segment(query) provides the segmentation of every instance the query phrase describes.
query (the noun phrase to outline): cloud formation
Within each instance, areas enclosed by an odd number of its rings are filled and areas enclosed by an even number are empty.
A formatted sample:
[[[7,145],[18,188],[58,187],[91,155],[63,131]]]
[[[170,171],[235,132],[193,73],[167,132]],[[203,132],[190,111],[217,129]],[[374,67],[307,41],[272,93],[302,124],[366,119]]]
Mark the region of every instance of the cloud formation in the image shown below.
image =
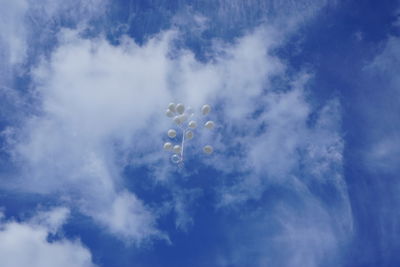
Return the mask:
[[[363,110],[363,115],[366,119],[370,127],[370,131],[365,134],[370,146],[364,156],[366,167],[372,170],[377,170],[385,172],[394,172],[399,168],[398,159],[400,155],[400,145],[398,141],[400,137],[400,129],[395,122],[397,119],[399,110],[397,102],[400,97],[400,89],[399,91],[400,80],[397,74],[397,70],[400,65],[399,49],[400,37],[389,36],[381,53],[378,54],[364,69],[365,80],[369,80],[375,86],[379,84],[379,88],[374,90],[375,99],[374,103],[370,103],[370,99],[365,99],[364,103],[368,106],[368,110]],[[366,90],[370,90],[368,86]]]
[[[49,242],[49,236],[57,233],[68,217],[69,210],[65,208],[55,208],[54,210],[39,213],[28,221],[20,222],[2,219],[0,223],[0,265],[6,267],[20,267],[24,266],[41,267],[52,267],[56,266],[65,267],[75,266],[80,267],[95,267],[91,259],[91,253],[77,240],[72,240],[61,238]]]
[[[3,7],[0,12],[1,21],[0,25],[0,47],[2,48],[1,57],[3,66],[1,66],[0,70],[5,70],[7,64],[13,65],[21,62],[25,59],[27,47],[26,46],[26,40],[25,38],[27,34],[24,21],[25,15],[29,7],[27,1],[23,0],[11,1],[13,2],[6,1],[2,3]]]

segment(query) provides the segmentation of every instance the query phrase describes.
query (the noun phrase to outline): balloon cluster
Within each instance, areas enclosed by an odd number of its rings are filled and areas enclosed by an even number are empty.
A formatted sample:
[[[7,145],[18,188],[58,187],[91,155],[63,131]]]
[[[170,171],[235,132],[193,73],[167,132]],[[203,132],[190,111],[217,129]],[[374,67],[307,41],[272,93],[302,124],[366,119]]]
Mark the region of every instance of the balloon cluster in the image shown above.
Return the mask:
[[[170,103],[165,113],[167,117],[171,118],[178,128],[180,128],[182,132],[182,140],[180,145],[169,142],[164,143],[164,150],[174,153],[171,157],[172,162],[177,163],[183,163],[184,159],[184,149],[185,141],[194,138],[194,131],[198,126],[196,121],[192,119],[194,112],[192,108],[185,108],[185,105],[181,103],[177,104],[173,103]],[[211,106],[207,104],[202,106],[201,111],[202,115],[205,116],[209,114],[211,110]],[[170,139],[175,140],[177,136],[177,131],[174,129],[169,129],[167,134]],[[203,152],[207,154],[213,154],[213,147],[210,145],[205,145],[203,148]],[[213,129],[215,125],[213,121],[209,120],[205,122],[204,127],[209,130]]]

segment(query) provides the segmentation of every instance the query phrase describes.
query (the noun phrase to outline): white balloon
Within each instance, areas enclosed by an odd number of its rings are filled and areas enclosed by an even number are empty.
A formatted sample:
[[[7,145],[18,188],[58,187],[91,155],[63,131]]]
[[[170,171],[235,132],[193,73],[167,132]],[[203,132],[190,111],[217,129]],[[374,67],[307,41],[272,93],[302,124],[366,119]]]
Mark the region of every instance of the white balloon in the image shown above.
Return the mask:
[[[166,114],[167,117],[173,117],[174,116],[174,112],[173,112],[169,109],[167,109],[165,114]]]
[[[177,111],[176,110],[176,106],[175,103],[171,103],[168,105],[168,109],[173,112]]]
[[[180,103],[176,105],[176,110],[179,114],[183,114],[185,110],[185,108],[184,104]]]
[[[196,121],[190,121],[188,125],[190,128],[194,129],[198,126],[197,125]]]
[[[181,153],[181,146],[180,145],[176,145],[173,147],[173,151],[176,153]]]
[[[213,129],[215,125],[213,121],[208,121],[205,123],[205,127],[208,129]]]
[[[188,139],[192,139],[194,135],[192,131],[188,130],[185,134],[185,137]]]
[[[170,129],[169,131],[168,129],[168,136],[171,138],[175,138],[176,136],[176,131],[174,129]]]
[[[203,105],[201,110],[203,115],[207,115],[211,110],[211,106],[207,104]]]
[[[181,122],[182,123],[187,120],[187,115],[183,114],[179,116],[179,118]]]
[[[171,161],[174,163],[179,163],[181,160],[180,156],[176,154],[174,154],[173,156],[172,154]]]
[[[177,125],[181,124],[182,122],[180,116],[175,116],[173,120]]]
[[[172,143],[168,142],[166,142],[163,147],[164,147],[164,149],[168,151],[168,150],[172,150],[172,146],[173,148]]]
[[[204,153],[209,154],[213,153],[213,147],[209,145],[205,145],[203,149]]]

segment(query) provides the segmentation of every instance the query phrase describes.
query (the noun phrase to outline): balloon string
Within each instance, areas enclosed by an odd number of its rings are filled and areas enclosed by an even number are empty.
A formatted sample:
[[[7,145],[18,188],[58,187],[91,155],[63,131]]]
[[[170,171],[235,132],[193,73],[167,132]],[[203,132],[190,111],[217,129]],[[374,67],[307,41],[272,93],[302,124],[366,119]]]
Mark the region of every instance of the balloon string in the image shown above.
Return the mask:
[[[184,160],[183,156],[184,154],[184,147],[185,135],[185,131],[187,131],[183,128],[182,127],[182,132],[183,132],[182,136],[182,140],[181,147],[182,147],[181,154],[181,162],[185,161]]]

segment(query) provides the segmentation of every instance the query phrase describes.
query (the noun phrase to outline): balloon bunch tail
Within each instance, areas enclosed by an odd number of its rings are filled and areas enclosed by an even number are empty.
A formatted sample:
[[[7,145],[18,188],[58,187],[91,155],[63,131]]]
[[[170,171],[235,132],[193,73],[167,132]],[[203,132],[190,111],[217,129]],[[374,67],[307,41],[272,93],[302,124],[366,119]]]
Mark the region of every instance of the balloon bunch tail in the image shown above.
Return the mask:
[[[179,145],[179,139],[177,136],[177,131],[174,129],[169,129],[166,135],[170,138],[170,142],[164,143],[164,150],[172,153],[170,160],[180,168],[184,168],[184,162],[185,148],[186,142],[189,142],[198,135],[194,133],[200,124],[192,118],[194,116],[194,112],[191,107],[187,107],[182,103],[174,104],[176,103],[170,103],[164,114],[171,119],[174,123],[175,127],[182,131],[182,137]],[[201,115],[206,116],[211,112],[211,105],[206,104],[201,107]],[[203,152],[208,155],[212,154],[214,150],[211,145],[205,145],[203,148]],[[204,127],[209,130],[212,130],[215,126],[215,122],[209,120],[204,123]],[[200,123],[203,119],[200,119]]]

